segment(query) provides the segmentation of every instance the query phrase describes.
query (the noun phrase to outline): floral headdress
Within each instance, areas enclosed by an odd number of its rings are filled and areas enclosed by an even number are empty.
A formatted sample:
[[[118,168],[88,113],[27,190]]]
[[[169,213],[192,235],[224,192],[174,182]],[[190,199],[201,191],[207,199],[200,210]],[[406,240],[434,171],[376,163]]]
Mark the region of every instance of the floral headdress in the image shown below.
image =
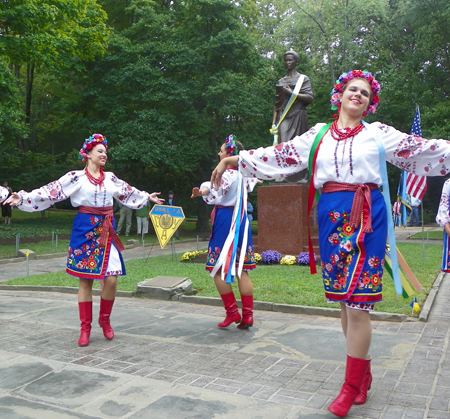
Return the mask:
[[[363,114],[363,118],[369,114],[374,114],[378,108],[379,98],[378,94],[380,91],[380,86],[377,80],[373,77],[371,73],[366,70],[363,71],[359,70],[352,70],[339,76],[339,78],[331,92],[331,110],[340,110],[341,103],[340,102],[340,95],[343,93],[344,87],[348,82],[355,78],[363,78],[367,80],[371,88],[372,92],[372,99],[370,104],[367,110]]]
[[[233,156],[238,154],[238,149],[236,145],[235,136],[232,134],[226,138],[225,141],[226,148],[228,153]]]
[[[103,144],[106,149],[108,148],[107,143],[108,145],[107,139],[101,134],[94,134],[84,141],[83,146],[79,151],[80,156],[79,157],[84,163],[87,159],[87,156],[88,152],[92,150],[95,146],[99,144]]]

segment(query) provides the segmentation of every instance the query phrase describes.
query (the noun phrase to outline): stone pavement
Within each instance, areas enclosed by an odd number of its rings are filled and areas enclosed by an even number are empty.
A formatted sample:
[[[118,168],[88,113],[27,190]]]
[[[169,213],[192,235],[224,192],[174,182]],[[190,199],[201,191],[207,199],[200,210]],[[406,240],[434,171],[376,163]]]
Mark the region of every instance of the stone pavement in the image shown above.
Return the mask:
[[[255,311],[255,326],[247,330],[239,330],[233,325],[226,329],[219,329],[216,325],[224,316],[223,308],[178,302],[128,298],[117,298],[111,320],[117,336],[111,341],[105,340],[99,327],[93,327],[90,346],[78,348],[79,326],[76,295],[57,293],[6,291],[0,292],[0,419],[52,418],[213,419],[268,419],[333,418],[325,409],[339,391],[345,369],[345,344],[338,319],[328,317]],[[427,322],[373,322],[373,341],[371,349],[374,379],[367,404],[351,408],[349,418],[417,419],[450,418],[450,353],[448,349],[450,334],[450,275],[444,275],[435,301]],[[98,297],[94,298],[94,314],[98,309]]]

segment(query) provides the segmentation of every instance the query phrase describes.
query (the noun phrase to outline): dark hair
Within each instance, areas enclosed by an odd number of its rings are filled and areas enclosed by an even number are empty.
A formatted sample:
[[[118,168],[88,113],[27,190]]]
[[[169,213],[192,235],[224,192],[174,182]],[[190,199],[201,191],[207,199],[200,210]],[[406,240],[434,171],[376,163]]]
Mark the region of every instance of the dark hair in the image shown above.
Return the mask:
[[[297,62],[299,62],[299,55],[294,51],[288,51],[284,53],[284,58],[287,55],[292,55],[296,61]]]

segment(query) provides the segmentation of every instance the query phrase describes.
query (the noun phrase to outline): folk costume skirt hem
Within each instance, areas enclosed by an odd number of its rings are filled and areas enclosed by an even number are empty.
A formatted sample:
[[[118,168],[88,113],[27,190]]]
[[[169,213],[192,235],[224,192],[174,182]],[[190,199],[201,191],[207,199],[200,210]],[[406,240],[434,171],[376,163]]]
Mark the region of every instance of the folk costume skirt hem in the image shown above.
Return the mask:
[[[209,244],[207,257],[206,270],[210,272],[213,270],[223,248],[226,239],[230,230],[233,212],[233,208],[217,208],[214,221],[213,228]],[[254,255],[252,237],[250,225],[249,222],[248,231],[248,237],[244,263],[243,266],[243,271],[249,271],[256,268],[256,264]],[[239,234],[236,263],[236,267],[238,266],[240,253],[242,244],[245,226],[243,223],[239,232]]]
[[[124,262],[121,254],[114,245],[109,236],[105,248],[100,248],[98,244],[103,224],[104,216],[80,213],[78,213],[75,218],[69,245],[66,272],[71,275],[79,278],[97,280],[102,280],[108,275],[115,275],[120,276],[126,274]]]
[[[443,242],[443,246],[442,263],[441,269],[443,272],[450,273],[450,239],[444,230]]]
[[[383,197],[379,189],[371,190],[371,197],[372,205],[371,212],[373,233],[365,233],[362,228],[369,216],[369,208],[367,202],[365,202],[359,227],[353,229],[349,223],[351,209],[355,192],[351,191],[323,193],[318,205],[319,242],[323,282],[326,298],[333,301],[356,303],[372,303],[382,301],[382,281],[387,235],[387,216]]]

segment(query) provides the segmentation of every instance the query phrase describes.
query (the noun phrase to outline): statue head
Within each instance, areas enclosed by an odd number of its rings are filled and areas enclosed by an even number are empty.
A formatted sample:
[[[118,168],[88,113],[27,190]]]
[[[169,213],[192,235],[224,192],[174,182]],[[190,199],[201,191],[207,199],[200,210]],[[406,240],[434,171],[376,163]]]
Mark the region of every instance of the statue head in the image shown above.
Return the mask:
[[[284,53],[284,57],[285,59],[287,55],[292,55],[296,63],[300,62],[299,61],[299,55],[294,51],[288,51]]]

